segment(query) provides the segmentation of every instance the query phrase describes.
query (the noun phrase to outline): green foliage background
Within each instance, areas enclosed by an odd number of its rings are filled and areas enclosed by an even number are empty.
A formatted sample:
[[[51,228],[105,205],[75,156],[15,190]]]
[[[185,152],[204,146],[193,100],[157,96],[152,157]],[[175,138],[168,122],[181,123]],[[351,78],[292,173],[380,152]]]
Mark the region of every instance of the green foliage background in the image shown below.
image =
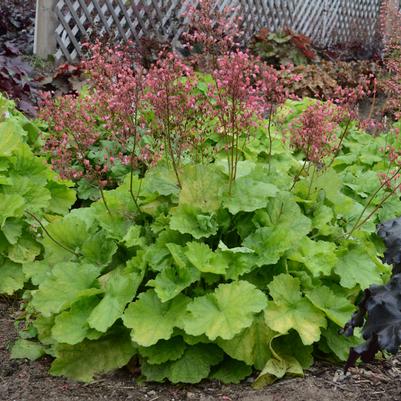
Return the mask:
[[[43,249],[40,243],[41,234],[38,230],[38,223],[36,219],[51,220],[68,212],[75,199],[75,191],[69,188],[71,183],[62,182],[54,172],[52,172],[44,160],[36,156],[32,151],[40,147],[39,132],[35,125],[14,109],[14,104],[0,95],[0,293],[11,294],[17,290],[22,289],[27,278],[24,274],[23,268],[33,261],[42,257]]]

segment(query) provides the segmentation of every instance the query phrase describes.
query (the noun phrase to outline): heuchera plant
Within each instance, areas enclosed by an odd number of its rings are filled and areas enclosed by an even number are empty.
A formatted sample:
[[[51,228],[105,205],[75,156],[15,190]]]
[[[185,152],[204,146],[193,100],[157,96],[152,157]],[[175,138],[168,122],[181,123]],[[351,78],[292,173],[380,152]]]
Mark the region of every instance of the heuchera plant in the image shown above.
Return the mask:
[[[82,120],[74,131],[71,124],[62,124],[52,138],[75,156],[69,168],[97,178],[102,199],[43,225],[40,245],[44,256],[22,268],[33,286],[25,292],[25,338],[18,341],[11,350],[14,357],[37,357],[45,353],[54,356],[50,373],[90,382],[95,375],[136,362],[147,381],[196,383],[207,377],[226,382],[238,382],[257,371],[256,388],[288,375],[300,375],[312,364],[314,351],[345,361],[350,346],[360,344],[360,336],[342,337],[337,334],[355,309],[353,305],[359,294],[373,283],[381,285],[390,277],[390,268],[379,260],[384,248],[374,233],[376,220],[395,218],[401,211],[400,202],[379,176],[388,170],[387,153],[378,151],[390,145],[400,152],[395,142],[363,133],[338,105],[307,100],[300,102],[289,100],[275,112],[277,124],[273,127],[264,120],[273,102],[282,102],[284,89],[275,91],[275,75],[257,59],[237,49],[218,56],[211,74],[203,75],[186,65],[174,54],[168,54],[146,72],[135,68],[135,62],[121,54],[122,68],[111,52],[95,52],[89,68],[92,82],[81,98],[66,98]],[[111,191],[102,186],[105,165],[90,155],[103,133],[118,145],[117,156],[132,169],[121,184]],[[149,134],[156,153],[165,159],[141,172],[133,169],[142,158],[144,133]],[[197,144],[210,148],[208,160],[197,159]],[[130,103],[126,106],[117,95],[121,89]],[[376,195],[383,190],[387,199],[380,201]],[[50,125],[55,122],[55,112],[50,114]],[[115,155],[106,153],[107,163]]]

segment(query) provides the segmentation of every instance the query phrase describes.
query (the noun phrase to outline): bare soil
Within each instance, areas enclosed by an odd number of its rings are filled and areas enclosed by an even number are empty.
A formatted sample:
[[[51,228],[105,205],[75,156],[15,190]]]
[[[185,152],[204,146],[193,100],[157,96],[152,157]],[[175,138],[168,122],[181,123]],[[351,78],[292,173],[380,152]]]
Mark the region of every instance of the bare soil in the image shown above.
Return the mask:
[[[18,302],[0,298],[0,401],[98,401],[102,400],[123,401],[133,400],[138,401],[179,401],[183,400],[218,401],[357,401],[401,401],[401,359],[396,357],[352,370],[351,374],[343,376],[341,367],[319,362],[305,374],[305,378],[292,378],[280,381],[262,390],[253,390],[249,381],[238,385],[223,385],[217,382],[205,381],[198,385],[164,385],[148,383],[144,384],[136,383],[135,379],[129,371],[124,369],[98,378],[94,383],[84,384],[50,376],[47,372],[52,359],[47,358],[34,362],[23,360],[10,360],[9,350],[17,335],[14,326],[15,316],[18,309]]]

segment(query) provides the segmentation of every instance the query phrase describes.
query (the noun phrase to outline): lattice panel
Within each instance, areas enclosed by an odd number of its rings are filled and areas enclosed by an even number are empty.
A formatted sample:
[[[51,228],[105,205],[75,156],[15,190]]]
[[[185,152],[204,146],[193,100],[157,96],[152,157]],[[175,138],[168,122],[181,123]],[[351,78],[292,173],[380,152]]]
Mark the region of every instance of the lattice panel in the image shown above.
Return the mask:
[[[176,45],[182,32],[185,28],[185,21],[182,15],[189,4],[197,4],[197,0],[57,0],[55,10],[59,24],[56,30],[58,48],[56,59],[64,58],[71,62],[81,57],[81,43],[88,37],[95,27],[101,32],[106,32],[117,41],[132,39],[138,42],[142,36],[171,40]],[[358,42],[362,41],[365,45],[371,43],[374,39],[381,0],[225,0],[216,2],[216,8],[221,10],[228,6],[240,12],[244,22],[245,40],[249,39],[255,32],[264,27],[276,31],[287,27],[297,32],[307,35],[318,45],[325,46]]]
[[[330,2],[329,14],[331,18],[329,25],[330,26],[329,35],[327,39],[327,44],[329,45],[360,42],[369,44],[373,41],[376,33],[378,18],[380,12],[381,0],[360,0],[356,1],[350,0],[337,0],[337,2]]]

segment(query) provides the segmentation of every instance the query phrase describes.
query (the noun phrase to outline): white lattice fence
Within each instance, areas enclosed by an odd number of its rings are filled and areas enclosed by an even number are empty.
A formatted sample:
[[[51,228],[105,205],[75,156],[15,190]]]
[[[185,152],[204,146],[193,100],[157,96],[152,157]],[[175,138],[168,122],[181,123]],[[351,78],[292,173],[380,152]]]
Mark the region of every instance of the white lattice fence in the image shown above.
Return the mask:
[[[56,53],[56,59],[75,60],[81,56],[81,44],[95,28],[99,31],[106,32],[117,40],[130,40],[138,41],[143,37],[168,39],[176,44],[185,26],[182,15],[189,4],[196,4],[198,0],[38,0],[36,36],[36,52],[42,56],[52,53]],[[266,27],[271,30],[279,30],[286,27],[311,37],[314,42],[322,46],[360,42],[369,45],[374,39],[382,0],[225,0],[216,2],[216,7],[221,10],[226,7],[234,8],[242,15],[244,23],[245,40],[262,27]],[[45,37],[47,49],[43,43]],[[42,25],[47,23],[46,30]]]

